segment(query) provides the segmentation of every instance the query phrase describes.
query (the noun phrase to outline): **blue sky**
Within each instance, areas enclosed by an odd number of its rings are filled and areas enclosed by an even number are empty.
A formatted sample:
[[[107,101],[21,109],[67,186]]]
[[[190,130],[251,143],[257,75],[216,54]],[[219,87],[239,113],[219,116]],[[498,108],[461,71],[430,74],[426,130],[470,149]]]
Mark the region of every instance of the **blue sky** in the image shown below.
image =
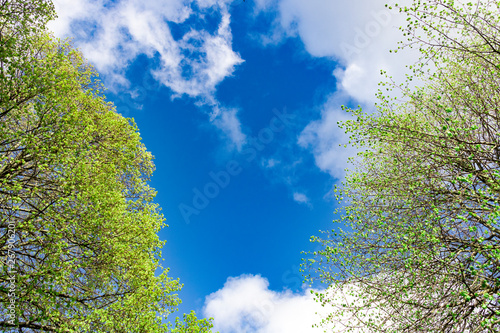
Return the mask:
[[[124,116],[135,118],[146,146],[155,156],[156,171],[150,184],[158,190],[157,198],[169,225],[159,236],[168,241],[162,253],[172,277],[179,277],[182,284],[180,313],[194,309],[201,315],[214,316],[216,327],[221,333],[242,332],[317,332],[310,326],[321,319],[313,313],[318,310],[298,269],[304,251],[313,251],[316,245],[309,243],[310,236],[331,228],[336,206],[330,191],[345,176],[346,160],[354,151],[339,147],[347,138],[337,127],[337,121],[348,119],[339,107],[360,105],[372,111],[382,68],[399,80],[403,77],[405,65],[414,54],[390,55],[389,51],[401,39],[398,30],[402,18],[384,8],[385,1],[293,0],[145,0],[55,0],[59,18],[49,26],[60,37],[74,37],[73,42],[96,67],[109,90],[106,94]]]

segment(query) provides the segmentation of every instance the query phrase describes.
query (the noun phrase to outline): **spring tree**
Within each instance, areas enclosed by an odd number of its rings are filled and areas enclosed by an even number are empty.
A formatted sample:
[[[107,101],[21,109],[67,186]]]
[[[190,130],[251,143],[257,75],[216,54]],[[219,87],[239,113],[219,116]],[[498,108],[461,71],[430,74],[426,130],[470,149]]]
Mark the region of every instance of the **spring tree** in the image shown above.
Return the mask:
[[[55,39],[44,27],[55,15],[51,2],[43,0],[0,0],[0,256],[3,264],[0,270],[0,328],[5,332],[165,332],[171,330],[164,320],[180,302],[176,294],[181,287],[178,280],[170,278],[160,263],[162,242],[157,234],[165,224],[159,208],[153,201],[156,192],[147,184],[154,167],[152,156],[143,145],[135,121],[120,116],[105,98],[95,70],[69,43]],[[188,326],[201,332],[209,332],[210,322],[190,314]]]
[[[410,66],[421,85],[417,87],[390,85],[390,89],[399,88],[404,98],[395,100],[379,92],[380,102],[375,113],[365,113],[361,109],[349,110],[355,118],[340,125],[350,134],[350,142],[359,152],[343,184],[335,189],[338,199],[345,204],[339,209],[337,222],[348,227],[325,232],[323,237],[313,237],[322,247],[309,262],[314,275],[329,286],[325,291],[316,293],[317,300],[335,309],[322,321],[327,325],[335,324],[336,331],[370,332],[500,332],[500,50],[500,1],[459,2],[455,1],[415,1],[409,6],[396,6],[392,8],[408,15],[408,26],[400,28],[408,39],[400,47],[418,47],[423,55],[418,64]]]

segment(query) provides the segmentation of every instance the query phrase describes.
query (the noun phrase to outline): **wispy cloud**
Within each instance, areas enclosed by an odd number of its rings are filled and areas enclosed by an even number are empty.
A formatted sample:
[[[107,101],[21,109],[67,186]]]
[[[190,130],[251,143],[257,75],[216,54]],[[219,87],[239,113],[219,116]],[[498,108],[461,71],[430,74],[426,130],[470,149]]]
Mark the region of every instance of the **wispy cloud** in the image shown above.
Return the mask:
[[[241,127],[241,123],[237,115],[238,110],[233,108],[231,109],[224,108],[214,107],[215,113],[212,115],[215,126],[220,129],[223,133],[237,149],[237,150],[241,150],[243,146],[247,140],[246,135],[242,133]]]
[[[350,116],[339,108],[344,97],[338,94],[333,94],[327,102],[323,106],[320,118],[309,123],[300,134],[297,142],[302,147],[311,150],[314,156],[316,165],[323,171],[327,172],[334,178],[341,180],[345,177],[345,169],[349,167],[348,158],[356,156],[356,150],[350,146],[344,147],[349,141],[348,135],[338,127],[338,122],[350,119]]]
[[[310,201],[308,197],[303,193],[298,192],[294,192],[293,194],[293,198],[295,202],[306,204],[310,204]]]
[[[275,167],[276,166],[281,163],[281,161],[273,158],[268,158],[270,159],[264,159],[261,161],[261,165],[266,169],[270,169]]]
[[[406,16],[387,9],[382,1],[358,0],[354,2],[315,0],[306,1],[300,0],[257,0],[256,8],[263,13],[274,9],[276,17],[272,30],[261,39],[266,46],[280,43],[284,38],[297,37],[301,39],[307,52],[313,57],[320,57],[332,60],[339,67],[331,74],[337,79],[337,86],[328,102],[323,105],[320,117],[310,122],[304,129],[298,140],[298,144],[312,152],[319,168],[338,179],[343,178],[347,159],[352,153],[338,146],[348,142],[337,127],[337,121],[347,119],[345,114],[339,107],[354,102],[362,105],[364,109],[373,110],[377,100],[375,94],[379,88],[378,83],[385,78],[379,74],[383,69],[397,82],[405,82],[406,66],[418,60],[418,51],[409,51],[390,54],[388,50],[397,48],[397,41],[403,39],[398,27],[404,25]]]
[[[114,2],[103,0],[86,1],[80,0],[53,0],[59,17],[49,25],[58,37],[74,37],[74,44],[81,49],[85,56],[104,76],[106,85],[110,88],[116,90],[128,88],[129,83],[125,75],[129,65],[141,54],[158,60],[159,65],[151,70],[153,77],[171,90],[173,98],[188,96],[196,100],[198,104],[209,106],[212,114],[220,114],[219,118],[215,117],[211,118],[217,128],[221,129],[228,139],[233,140],[233,146],[240,148],[245,138],[235,112],[225,109],[220,113],[214,108],[219,108],[219,102],[214,98],[217,85],[227,77],[233,75],[236,67],[244,61],[232,48],[231,17],[229,11],[231,1],[215,0],[152,0],[148,1],[134,0],[125,0]],[[186,25],[185,30],[180,36],[175,37],[170,25],[187,23],[188,19],[198,23]],[[217,26],[210,26],[205,19],[205,15],[215,15],[220,18]]]

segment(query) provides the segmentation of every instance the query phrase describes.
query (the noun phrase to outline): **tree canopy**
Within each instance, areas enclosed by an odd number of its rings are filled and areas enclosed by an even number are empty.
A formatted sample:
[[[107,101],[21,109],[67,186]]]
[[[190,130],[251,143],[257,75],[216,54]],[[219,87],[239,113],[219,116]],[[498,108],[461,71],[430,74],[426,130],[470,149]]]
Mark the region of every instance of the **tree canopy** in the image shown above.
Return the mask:
[[[324,246],[310,262],[310,267],[329,288],[316,294],[317,300],[336,309],[324,322],[336,324],[336,331],[386,332],[500,332],[500,60],[500,1],[459,2],[438,0],[422,2],[415,0],[411,6],[393,8],[408,14],[408,26],[401,28],[408,39],[402,47],[418,47],[422,53],[421,61],[412,69],[421,86],[416,88],[400,85],[403,101],[394,100],[380,93],[376,113],[347,109],[356,119],[340,124],[350,135],[352,145],[360,150],[343,185],[335,189],[338,200],[344,203],[335,222],[345,224],[349,228],[324,232],[326,237],[312,237]]]
[[[92,66],[67,42],[56,39],[45,29],[46,22],[55,17],[52,2],[44,0],[0,0],[0,255],[3,264],[0,273],[0,327],[3,332],[166,332],[171,330],[164,320],[180,302],[175,292],[181,289],[180,281],[170,278],[160,263],[162,242],[157,233],[165,224],[159,206],[153,202],[156,193],[147,183],[154,169],[153,158],[142,143],[136,124],[118,114],[102,93],[103,89]],[[192,312],[183,324],[179,321],[177,331],[184,325],[197,332],[210,332],[211,324],[206,320],[198,320]]]

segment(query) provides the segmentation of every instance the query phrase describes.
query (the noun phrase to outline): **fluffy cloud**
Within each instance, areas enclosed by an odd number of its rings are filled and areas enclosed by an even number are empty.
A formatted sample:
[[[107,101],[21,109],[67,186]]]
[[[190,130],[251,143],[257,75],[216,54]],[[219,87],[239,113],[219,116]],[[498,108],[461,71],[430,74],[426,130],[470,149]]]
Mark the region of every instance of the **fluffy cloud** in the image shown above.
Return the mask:
[[[159,59],[159,67],[151,69],[153,77],[171,90],[173,98],[185,95],[213,108],[212,114],[220,114],[220,118],[212,117],[217,127],[221,129],[236,147],[241,147],[245,137],[241,131],[241,127],[235,111],[217,112],[218,103],[214,96],[217,85],[227,77],[232,75],[235,69],[244,60],[232,48],[232,36],[230,25],[229,1],[221,0],[123,0],[116,2],[105,0],[53,0],[59,18],[48,25],[59,37],[75,37],[74,43],[105,77],[107,86],[116,89],[127,88],[129,83],[124,76],[129,64],[142,54]],[[170,25],[185,24],[187,20],[193,20],[200,24],[186,24],[182,29],[190,29],[175,37]],[[216,27],[207,25],[203,15],[212,15],[214,12],[221,17]]]
[[[325,309],[314,300],[308,289],[302,294],[295,294],[290,291],[276,292],[269,289],[269,282],[264,278],[258,275],[241,275],[243,276],[228,279],[223,288],[212,294],[207,296],[203,312],[205,316],[214,318],[214,330],[223,333],[269,333],[282,332],[293,333],[324,332],[319,328],[313,328],[312,325],[321,322],[321,313],[325,314]]]
[[[305,290],[301,293],[294,293],[288,290],[277,292],[269,289],[269,281],[259,275],[241,275],[240,277],[229,277],[222,288],[206,297],[203,313],[205,317],[213,317],[214,330],[223,333],[274,333],[278,332],[295,333],[348,332],[358,333],[363,332],[363,321],[370,317],[373,322],[381,323],[384,319],[381,312],[375,308],[368,308],[356,314],[347,310],[346,305],[357,307],[363,306],[363,297],[359,297],[362,290],[354,285],[346,285],[342,289],[312,290],[312,291],[322,293],[329,302],[323,305],[315,301],[310,289]],[[354,327],[348,331],[347,326]]]

